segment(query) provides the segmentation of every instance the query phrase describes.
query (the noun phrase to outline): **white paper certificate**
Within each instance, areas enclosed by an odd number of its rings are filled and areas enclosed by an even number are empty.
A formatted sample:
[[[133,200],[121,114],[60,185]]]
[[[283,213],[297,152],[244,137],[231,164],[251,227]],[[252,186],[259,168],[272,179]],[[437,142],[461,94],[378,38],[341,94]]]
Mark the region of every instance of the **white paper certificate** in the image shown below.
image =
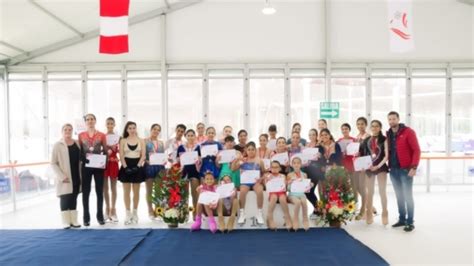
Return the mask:
[[[218,152],[218,145],[216,144],[212,144],[214,145],[202,145],[200,146],[201,152],[201,157],[204,158],[208,156],[216,156]]]
[[[106,142],[107,146],[113,146],[117,144],[118,144],[119,140],[120,140],[120,136],[115,134],[108,134],[106,137]]]
[[[194,165],[198,159],[198,153],[197,151],[193,151],[191,152],[185,152],[180,155],[180,163],[183,165]]]
[[[320,157],[320,153],[318,148],[304,148],[302,152],[307,160],[317,161]]]
[[[236,150],[234,149],[230,149],[232,150],[223,150],[219,152],[220,158],[219,164],[228,163],[234,161],[236,157]]]
[[[270,170],[271,162],[271,160],[269,159],[262,159],[263,163],[264,163],[264,167],[266,171]]]
[[[241,180],[241,184],[254,184],[260,177],[260,171],[258,170],[244,170],[246,171],[242,171],[241,174],[240,178]]]
[[[346,154],[349,155],[354,155],[359,152],[360,145],[361,144],[357,142],[353,142],[349,144],[348,144],[346,148]]]
[[[303,179],[301,180],[293,181],[291,184],[291,192],[298,193],[303,193],[307,191],[307,190],[311,188],[310,181],[310,179]]]
[[[284,153],[278,153],[274,155],[271,159],[280,162],[281,165],[287,165],[289,161],[289,157],[287,152],[282,152]]]
[[[90,153],[86,155],[87,160],[89,160],[89,162],[84,166],[91,168],[105,169],[106,163],[106,157],[105,155],[97,154],[90,154]]]
[[[266,188],[267,192],[281,192],[285,191],[285,179],[283,178],[273,178],[266,183]]]
[[[167,163],[168,157],[165,153],[150,153],[149,160],[149,164],[152,165],[164,165]]]
[[[205,192],[200,193],[198,201],[198,203],[206,205],[210,205],[217,204],[220,196],[218,193],[214,192],[205,191]]]
[[[273,150],[277,149],[276,148],[276,141],[278,140],[274,139],[270,139],[267,145],[268,149]]]
[[[354,170],[357,171],[366,170],[370,168],[371,165],[372,167],[372,161],[371,156],[362,156],[364,157],[359,157],[354,160]]]
[[[234,191],[235,187],[234,183],[229,183],[227,184],[222,184],[217,187],[216,192],[219,194],[220,198],[227,198],[231,196]]]
[[[342,139],[344,140],[340,140],[337,144],[340,146],[341,150],[342,153],[346,153],[347,147],[349,144],[353,142],[353,140],[349,139]]]

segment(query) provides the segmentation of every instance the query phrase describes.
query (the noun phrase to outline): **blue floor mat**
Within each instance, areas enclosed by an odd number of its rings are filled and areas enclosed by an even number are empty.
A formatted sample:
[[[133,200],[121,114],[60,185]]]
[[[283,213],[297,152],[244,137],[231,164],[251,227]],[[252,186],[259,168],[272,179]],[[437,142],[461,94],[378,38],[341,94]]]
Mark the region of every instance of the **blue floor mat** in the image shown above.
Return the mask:
[[[308,232],[288,232],[283,230],[276,232],[265,230],[238,230],[228,234],[218,234],[213,235],[207,230],[192,233],[185,229],[169,230],[155,230],[119,265],[207,265],[223,265],[227,266],[238,265],[256,265],[260,266],[293,265],[389,265],[385,260],[369,248],[351,236],[343,229],[324,228],[312,229]]]
[[[40,265],[44,266],[51,265],[117,265],[145,239],[145,237],[151,233],[151,229],[109,230],[0,230],[0,265]]]

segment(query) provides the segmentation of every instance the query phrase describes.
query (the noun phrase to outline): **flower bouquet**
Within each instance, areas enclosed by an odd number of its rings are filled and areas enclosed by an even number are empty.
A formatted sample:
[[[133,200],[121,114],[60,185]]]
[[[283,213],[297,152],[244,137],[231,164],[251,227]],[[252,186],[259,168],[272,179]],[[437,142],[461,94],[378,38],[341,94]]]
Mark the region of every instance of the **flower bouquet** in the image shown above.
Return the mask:
[[[350,220],[354,217],[355,211],[355,197],[351,187],[349,175],[343,167],[338,166],[332,168],[326,173],[324,181],[320,182],[319,189],[320,199],[318,202],[318,211],[323,214],[323,221],[333,227],[340,227],[341,223],[346,224],[346,221]]]
[[[189,194],[187,181],[181,178],[181,168],[179,164],[175,164],[170,169],[164,170],[158,173],[158,179],[154,182],[152,194],[152,201],[155,206],[155,214],[159,217],[172,228],[177,227],[179,223],[187,222],[189,213],[188,204],[188,198]]]

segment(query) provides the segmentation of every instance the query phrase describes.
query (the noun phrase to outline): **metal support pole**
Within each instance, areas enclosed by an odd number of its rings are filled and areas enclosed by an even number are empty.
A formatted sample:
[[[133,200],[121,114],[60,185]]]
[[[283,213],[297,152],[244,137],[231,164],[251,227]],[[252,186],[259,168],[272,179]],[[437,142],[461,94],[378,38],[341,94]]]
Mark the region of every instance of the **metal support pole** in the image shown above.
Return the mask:
[[[82,105],[82,115],[84,115],[86,114],[88,110],[87,105],[88,98],[87,95],[88,95],[87,88],[87,73],[86,68],[84,65],[81,70],[81,87]]]
[[[250,116],[249,117],[250,111],[250,84],[249,69],[248,64],[245,64],[244,69],[244,122],[244,127],[248,132],[252,132],[252,130],[250,127],[250,120],[249,122]]]
[[[122,125],[124,126],[128,120],[128,101],[127,78],[127,73],[126,66],[122,64],[121,73],[121,95],[122,93],[121,101],[122,117],[121,122],[122,120]]]
[[[202,122],[206,125],[210,124],[209,123],[209,73],[207,65],[205,65],[203,69],[202,90],[202,97],[203,115]]]
[[[283,136],[290,136],[291,138],[291,93],[290,74],[290,70],[288,64],[286,64],[284,72],[284,93],[285,97],[284,100],[285,120],[285,131],[283,132],[287,133]]]
[[[330,9],[330,2],[329,0],[325,0],[324,2],[325,6],[324,5],[325,11],[324,21],[325,23],[325,48],[326,66],[325,77],[326,75],[325,84],[325,98],[327,102],[331,101],[331,42],[330,37],[331,39],[330,32],[330,15],[329,17]],[[332,128],[331,127],[332,122],[331,119],[328,119],[328,128]]]
[[[4,110],[4,118],[6,123],[5,124],[4,131],[6,139],[5,147],[6,151],[6,161],[10,161],[11,159],[10,130],[10,122],[9,115],[10,111],[9,109],[10,105],[9,92],[9,82],[8,71],[8,67],[5,66],[4,71],[4,94],[5,104],[3,108]]]
[[[410,65],[408,65],[407,70],[406,89],[406,125],[411,126],[412,126],[412,69]]]
[[[162,131],[162,138],[166,140],[168,137],[168,130],[169,126],[168,119],[168,80],[167,75],[166,52],[166,15],[164,14],[160,16],[161,28],[161,44],[160,42],[161,48],[161,77],[162,99],[162,118],[163,124]]]
[[[366,117],[368,121],[371,121],[372,119],[372,88],[371,71],[371,67],[368,65],[367,64],[366,71],[366,104]]]
[[[42,72],[42,83],[43,105],[43,114],[44,136],[44,148],[43,155],[45,159],[49,158],[49,122],[48,101],[49,103],[48,94],[47,72],[46,67],[43,67]]]
[[[446,122],[445,120],[446,126],[445,125],[446,130],[445,134],[446,152],[447,156],[451,156],[452,152],[452,142],[451,144],[453,127],[452,118],[452,110],[453,106],[452,99],[452,90],[453,92],[452,83],[452,69],[451,64],[449,64],[447,69],[446,90]]]

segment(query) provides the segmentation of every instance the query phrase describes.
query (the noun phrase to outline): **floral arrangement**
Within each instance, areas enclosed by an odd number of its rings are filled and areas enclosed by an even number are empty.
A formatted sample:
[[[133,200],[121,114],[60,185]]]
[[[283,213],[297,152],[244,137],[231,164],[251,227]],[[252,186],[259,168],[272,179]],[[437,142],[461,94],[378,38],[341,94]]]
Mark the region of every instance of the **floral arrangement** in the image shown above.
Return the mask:
[[[318,202],[318,210],[323,216],[323,220],[327,225],[328,223],[332,226],[339,227],[341,223],[346,224],[346,221],[350,220],[354,217],[355,211],[355,196],[351,188],[350,179],[346,170],[343,167],[337,166],[328,170],[325,176],[326,177],[324,181],[320,182],[320,190],[319,188],[320,199]]]
[[[152,197],[152,202],[156,205],[155,214],[159,217],[161,217],[163,221],[169,225],[174,227],[181,223],[187,222],[189,213],[188,200],[189,193],[188,188],[188,181],[181,179],[181,167],[179,164],[175,164],[169,169],[159,172],[157,176],[158,177],[153,186]]]

